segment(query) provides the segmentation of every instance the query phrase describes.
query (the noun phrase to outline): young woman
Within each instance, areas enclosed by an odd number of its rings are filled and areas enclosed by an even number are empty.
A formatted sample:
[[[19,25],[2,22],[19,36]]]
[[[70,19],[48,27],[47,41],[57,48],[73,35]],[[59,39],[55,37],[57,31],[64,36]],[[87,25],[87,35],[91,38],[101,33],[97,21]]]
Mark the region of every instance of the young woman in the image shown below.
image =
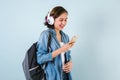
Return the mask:
[[[70,54],[70,50],[69,50],[74,44],[74,42],[70,42],[69,39],[68,35],[66,34],[62,31],[65,26],[67,22],[68,16],[68,12],[61,6],[57,6],[55,7],[50,11],[49,12],[47,16],[45,18],[45,24],[48,28],[48,29],[42,32],[40,36],[39,40],[37,44],[37,50],[38,50],[36,54],[37,54],[37,62],[40,64],[46,64],[44,68],[46,76],[46,80],[72,80],[71,74],[70,74],[72,66],[72,63]],[[49,48],[50,47],[49,51],[48,53],[47,46],[49,33],[51,36],[50,44]]]

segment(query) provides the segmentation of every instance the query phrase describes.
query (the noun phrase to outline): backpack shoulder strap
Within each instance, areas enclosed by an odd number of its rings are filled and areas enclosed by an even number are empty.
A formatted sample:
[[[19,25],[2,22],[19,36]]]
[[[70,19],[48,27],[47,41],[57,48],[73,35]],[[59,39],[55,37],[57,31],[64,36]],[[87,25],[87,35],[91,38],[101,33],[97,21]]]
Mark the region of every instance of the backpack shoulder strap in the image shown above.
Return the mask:
[[[50,47],[52,34],[49,30],[48,42],[47,45],[47,52],[51,51],[50,50]],[[53,65],[54,63],[54,58],[52,61]]]
[[[47,52],[51,51],[50,50],[50,46],[51,40],[51,32],[49,31],[48,39],[47,48]]]
[[[49,31],[48,41],[47,46],[47,50],[49,53],[50,49],[51,39],[51,32]]]

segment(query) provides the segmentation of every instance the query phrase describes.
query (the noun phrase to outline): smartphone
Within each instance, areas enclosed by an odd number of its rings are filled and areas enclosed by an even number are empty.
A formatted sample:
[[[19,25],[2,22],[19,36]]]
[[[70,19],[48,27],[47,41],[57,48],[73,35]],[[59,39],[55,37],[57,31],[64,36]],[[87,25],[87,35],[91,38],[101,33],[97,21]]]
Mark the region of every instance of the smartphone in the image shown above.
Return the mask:
[[[77,36],[73,36],[69,43],[70,44],[75,43],[77,39]]]

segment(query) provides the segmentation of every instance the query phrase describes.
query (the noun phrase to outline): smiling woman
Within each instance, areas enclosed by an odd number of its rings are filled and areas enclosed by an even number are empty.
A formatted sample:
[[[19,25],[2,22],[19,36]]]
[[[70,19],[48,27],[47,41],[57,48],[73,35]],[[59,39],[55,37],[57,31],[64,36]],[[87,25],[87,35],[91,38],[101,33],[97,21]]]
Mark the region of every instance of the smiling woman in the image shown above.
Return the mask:
[[[67,16],[68,14],[64,12],[65,13],[62,13],[59,17],[55,19],[55,21],[54,25],[57,30],[62,30],[65,26],[67,22]]]
[[[60,5],[64,7],[67,11],[68,13],[67,19],[68,17],[67,23],[62,30],[63,31],[69,35],[70,39],[71,39],[74,34],[78,34],[78,38],[74,46],[69,50],[73,51],[71,53],[73,66],[72,67],[72,79],[75,80],[120,80],[120,0],[0,0],[0,62],[0,80],[26,80],[23,71],[21,64],[25,55],[27,50],[33,42],[36,42],[41,31],[45,30],[46,28],[43,23],[46,13],[47,15],[48,10],[50,14],[50,16],[53,16],[53,20],[56,21],[56,19],[62,15],[61,11],[65,12],[62,9],[58,15],[58,8],[56,9],[52,9],[50,8],[59,5]],[[59,46],[58,43],[56,36],[56,32],[54,35],[54,30],[56,29],[49,29],[53,31],[51,43],[51,48],[50,52],[54,51],[53,47],[57,47],[56,49],[60,48],[60,44]],[[56,60],[61,58],[59,57],[58,56],[53,59],[55,66],[56,66],[57,62]],[[38,41],[42,44],[46,44],[47,43],[44,39],[40,37],[40,38],[44,40]],[[45,47],[41,47],[40,50],[45,51],[47,50],[45,49],[46,45],[44,45]],[[58,67],[52,67],[57,69],[56,74],[59,74],[59,71],[63,71],[61,70],[58,71]],[[48,66],[47,68],[46,66],[46,75],[50,75],[48,71]],[[46,38],[47,41],[47,36],[45,36],[41,34],[41,36]],[[39,54],[45,54],[40,52],[39,50],[38,55],[39,57]],[[49,66],[50,62],[45,58],[48,63]],[[61,39],[61,36],[57,37]],[[50,12],[49,9],[51,9],[52,10]],[[49,70],[52,71],[51,68]],[[53,15],[51,14],[54,13]],[[62,38],[64,37],[63,35]],[[53,80],[55,79],[50,79]]]
[[[37,48],[37,61],[39,64],[43,64],[47,63],[46,67],[44,68],[46,75],[45,73],[46,79],[47,80],[72,80],[71,73],[70,74],[72,66],[70,51],[69,49],[75,44],[73,43],[69,44],[69,38],[67,34],[62,31],[63,29],[66,25],[68,17],[68,12],[61,6],[57,6],[55,7],[51,10],[49,11],[47,16],[45,18],[45,24],[49,29],[46,30],[42,32],[39,41],[38,39]],[[50,49],[50,50],[48,53],[47,48],[47,42],[49,33],[50,31],[51,36]]]

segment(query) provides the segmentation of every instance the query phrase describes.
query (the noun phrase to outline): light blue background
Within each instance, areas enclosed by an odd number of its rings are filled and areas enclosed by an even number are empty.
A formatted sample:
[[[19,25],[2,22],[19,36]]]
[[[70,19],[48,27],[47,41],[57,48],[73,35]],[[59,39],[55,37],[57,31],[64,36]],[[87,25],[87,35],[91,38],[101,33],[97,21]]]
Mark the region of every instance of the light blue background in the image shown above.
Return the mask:
[[[22,68],[22,62],[25,55],[26,51],[30,46],[33,42],[37,41],[41,32],[42,31],[46,29],[43,24],[45,16],[50,9],[57,5],[61,5],[67,9],[69,13],[69,16],[68,23],[64,31],[68,34],[69,34],[70,38],[74,35],[78,35],[78,39],[73,48],[71,49],[72,51],[73,66],[72,70],[73,80],[120,80],[120,49],[119,51],[120,45],[120,0],[63,0],[65,1],[59,0],[0,0],[0,79],[3,80],[25,80],[24,74]]]

